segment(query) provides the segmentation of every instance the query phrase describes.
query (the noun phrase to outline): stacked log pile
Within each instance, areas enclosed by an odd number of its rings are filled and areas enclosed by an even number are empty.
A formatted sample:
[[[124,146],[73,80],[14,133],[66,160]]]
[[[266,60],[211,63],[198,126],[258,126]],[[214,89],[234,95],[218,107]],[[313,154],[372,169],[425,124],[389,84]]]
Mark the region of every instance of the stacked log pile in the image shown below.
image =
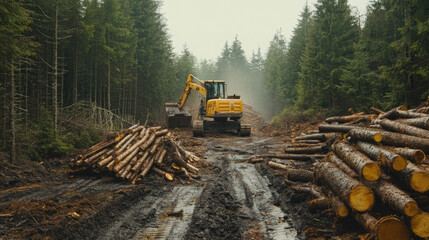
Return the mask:
[[[283,158],[283,159],[304,160],[312,160],[308,169],[299,169],[291,167],[286,160],[285,164],[269,161],[268,166],[286,171],[287,180],[295,191],[305,191],[314,199],[308,203],[308,208],[332,208],[339,217],[346,217],[349,213],[368,232],[367,236],[377,239],[410,239],[414,237],[429,239],[429,170],[426,156],[429,152],[429,107],[407,110],[404,105],[385,112],[375,108],[370,109],[378,115],[361,113],[343,116],[328,118],[324,124],[320,124],[317,131],[296,138],[286,145],[285,153],[297,155]],[[289,178],[289,172],[293,172],[293,177]],[[342,206],[344,210],[339,210],[338,206]]]
[[[89,169],[96,172],[108,172],[112,173],[117,177],[135,184],[143,181],[147,174],[151,171],[160,175],[164,178],[170,181],[177,179],[178,181],[199,179],[198,173],[199,169],[192,164],[201,160],[191,152],[187,151],[176,142],[172,137],[169,131],[160,127],[153,127],[149,128],[135,125],[130,128],[120,132],[116,138],[108,141],[101,142],[86,150],[84,154],[80,155],[76,158],[71,160],[70,166],[74,168],[80,168]]]

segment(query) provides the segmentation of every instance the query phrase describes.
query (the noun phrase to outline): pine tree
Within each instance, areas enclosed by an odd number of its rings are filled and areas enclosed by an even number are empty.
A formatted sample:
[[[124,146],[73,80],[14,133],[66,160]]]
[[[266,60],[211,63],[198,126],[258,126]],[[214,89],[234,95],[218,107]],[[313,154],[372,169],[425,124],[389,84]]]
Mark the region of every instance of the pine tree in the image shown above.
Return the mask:
[[[326,108],[332,113],[336,113],[345,107],[342,104],[342,97],[338,91],[343,68],[347,60],[353,59],[353,44],[358,41],[359,30],[356,18],[352,16],[347,0],[319,0],[317,4],[313,23],[311,27],[305,53],[302,59],[301,66],[300,78],[297,91],[298,93],[297,105],[301,108]]]

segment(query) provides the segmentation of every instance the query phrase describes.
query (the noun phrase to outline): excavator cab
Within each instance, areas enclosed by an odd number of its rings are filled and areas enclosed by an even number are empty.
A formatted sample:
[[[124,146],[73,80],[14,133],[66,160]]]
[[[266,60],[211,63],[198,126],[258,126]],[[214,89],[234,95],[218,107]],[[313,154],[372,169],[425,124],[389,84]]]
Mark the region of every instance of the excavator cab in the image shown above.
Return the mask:
[[[205,87],[207,90],[207,98],[206,96],[207,101],[213,99],[225,99],[225,92],[226,85],[224,81],[206,81],[205,83]]]

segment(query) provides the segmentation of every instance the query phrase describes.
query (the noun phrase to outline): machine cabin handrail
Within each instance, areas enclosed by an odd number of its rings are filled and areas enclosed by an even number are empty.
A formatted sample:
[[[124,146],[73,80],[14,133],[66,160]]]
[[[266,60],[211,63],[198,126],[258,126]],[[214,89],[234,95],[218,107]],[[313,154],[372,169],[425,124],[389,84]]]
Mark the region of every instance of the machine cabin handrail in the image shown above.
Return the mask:
[[[179,97],[178,108],[181,109],[183,107],[192,89],[198,92],[199,93],[206,99],[207,93],[207,91],[205,87],[204,86],[204,81],[200,80],[192,75],[193,74],[189,74],[187,79],[185,88],[180,98]],[[198,80],[198,83],[193,82],[194,78],[197,82]]]

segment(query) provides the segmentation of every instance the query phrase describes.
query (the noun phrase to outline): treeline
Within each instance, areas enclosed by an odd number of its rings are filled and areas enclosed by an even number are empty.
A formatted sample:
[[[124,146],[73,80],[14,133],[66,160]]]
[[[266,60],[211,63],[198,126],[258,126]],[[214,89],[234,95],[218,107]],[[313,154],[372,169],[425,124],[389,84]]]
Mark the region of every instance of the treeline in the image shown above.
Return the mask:
[[[70,138],[70,129],[64,129],[64,125],[90,125],[90,122],[65,122],[63,113],[66,109],[83,101],[88,102],[85,106],[107,109],[113,114],[93,117],[99,118],[116,116],[127,122],[144,122],[148,119],[158,119],[162,112],[164,102],[176,100],[181,91],[189,69],[184,69],[181,63],[182,56],[175,56],[172,51],[172,45],[168,36],[164,20],[159,11],[161,3],[157,0],[103,0],[12,0],[0,2],[0,96],[0,131],[1,139],[0,146],[3,151],[10,152],[13,160],[16,152],[25,152],[37,159],[58,155],[85,142],[92,142],[96,134],[77,132]]]
[[[304,9],[288,45],[281,34],[276,34],[270,45],[265,64],[265,87],[274,94],[276,101],[272,103],[275,114],[284,109],[284,113],[306,110],[322,111],[326,114],[338,114],[352,107],[355,111],[367,110],[372,106],[387,109],[400,104],[415,106],[429,96],[429,2],[425,0],[408,1],[396,0],[373,0],[368,6],[365,21],[360,23],[360,16],[353,12],[347,0],[319,0],[315,6],[315,11],[311,11],[307,5]]]

